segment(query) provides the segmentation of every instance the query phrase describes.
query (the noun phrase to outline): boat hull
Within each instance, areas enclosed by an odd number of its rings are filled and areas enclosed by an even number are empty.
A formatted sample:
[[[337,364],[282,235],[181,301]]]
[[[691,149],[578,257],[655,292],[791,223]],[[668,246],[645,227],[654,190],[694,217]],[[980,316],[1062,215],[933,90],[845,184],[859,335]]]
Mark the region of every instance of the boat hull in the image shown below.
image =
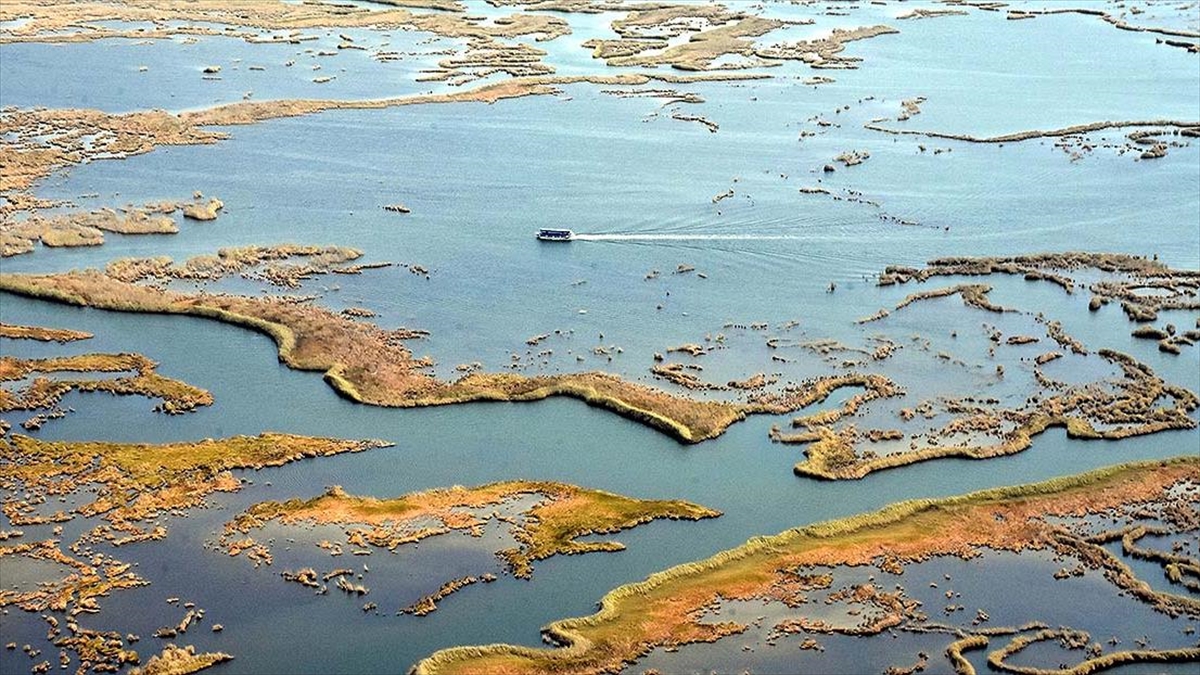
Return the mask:
[[[539,241],[558,242],[568,242],[575,238],[572,230],[550,230],[544,229],[538,231],[535,236]]]

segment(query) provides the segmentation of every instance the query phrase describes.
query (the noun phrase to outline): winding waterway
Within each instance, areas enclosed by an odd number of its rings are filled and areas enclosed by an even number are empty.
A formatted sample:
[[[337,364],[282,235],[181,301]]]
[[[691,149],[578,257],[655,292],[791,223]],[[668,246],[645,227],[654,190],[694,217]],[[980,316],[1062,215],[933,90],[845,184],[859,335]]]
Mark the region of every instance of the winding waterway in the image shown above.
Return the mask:
[[[108,236],[104,247],[39,250],[3,260],[3,273],[60,271],[98,266],[118,257],[167,255],[179,260],[227,246],[287,242],[352,246],[373,261],[420,264],[429,277],[395,266],[352,276],[317,276],[299,288],[333,309],[368,306],[380,326],[428,329],[430,337],[407,344],[448,378],[462,362],[503,370],[533,335],[563,331],[543,343],[554,355],[530,359],[526,374],[600,369],[661,387],[648,371],[654,353],[724,331],[727,348],[702,358],[705,379],[719,382],[767,371],[798,380],[825,369],[822,359],[794,352],[792,363],[774,362],[761,333],[728,325],[797,321],[800,334],[858,344],[877,331],[904,340],[915,332],[945,342],[952,325],[962,333],[953,347],[982,363],[987,343],[979,322],[1003,323],[951,298],[918,305],[876,327],[853,323],[916,289],[874,285],[887,264],[918,265],[938,256],[1016,254],[1077,249],[1151,255],[1178,269],[1200,268],[1200,147],[1193,140],[1150,162],[1100,147],[1074,162],[1049,139],[988,145],[883,134],[862,127],[870,119],[898,114],[902,99],[923,96],[920,116],[887,126],[984,136],[1105,120],[1200,119],[1200,63],[1195,55],[1078,14],[1008,22],[995,12],[898,22],[891,7],[864,7],[847,25],[892,21],[902,32],[847,45],[862,67],[824,72],[838,81],[814,87],[801,83],[816,72],[789,61],[761,81],[644,85],[696,93],[704,102],[673,106],[719,123],[719,131],[668,117],[657,98],[618,98],[594,84],[566,84],[559,95],[373,110],[343,110],[227,128],[232,138],[214,145],[167,147],[121,161],[92,161],[40,182],[34,194],[89,207],[183,198],[198,189],[226,206],[214,223],[185,223],[174,236]],[[752,417],[702,445],[681,445],[662,433],[572,399],[397,410],[354,404],[338,396],[317,373],[288,370],[269,337],[210,320],[83,309],[1,294],[0,321],[92,331],[94,339],[63,345],[0,339],[3,355],[23,358],[103,351],[141,352],[160,363],[159,372],[212,391],[215,405],[179,417],[157,414],[147,399],[71,393],[62,404],[78,410],[31,433],[41,439],[161,442],[275,432],[391,441],[394,446],[241,474],[255,482],[238,493],[212,496],[212,507],[167,519],[169,538],[110,549],[152,583],[102,599],[103,613],[83,624],[142,636],[148,654],[155,628],[180,620],[167,595],[197,603],[224,632],[191,631],[187,643],[236,656],[213,672],[398,672],[444,646],[497,643],[540,645],[539,628],[555,619],[588,614],[607,590],[738,545],[751,537],[883,507],[893,502],[1041,480],[1127,461],[1200,453],[1200,430],[1174,431],[1111,442],[1077,442],[1052,429],[1021,454],[985,461],[937,460],[850,481],[819,482],[792,474],[802,450],[770,441],[767,428],[790,418]],[[461,538],[364,558],[378,615],[345,597],[320,597],[277,578],[284,561],[264,570],[206,547],[229,518],[256,501],[314,496],[330,485],[378,498],[453,484],[471,485],[507,479],[555,480],[645,498],[684,499],[723,511],[717,520],[651,523],[615,536],[627,551],[541,560],[531,581],[509,578],[460,590],[427,617],[393,616],[396,610],[471,565],[493,565],[491,553]],[[199,37],[196,44],[110,40],[70,44],[6,44],[0,48],[3,105],[186,110],[242,98],[379,98],[447,88],[414,81],[416,65],[373,62],[360,52],[337,55],[338,78],[326,85],[277,77],[284,59],[315,45],[251,45],[232,38]],[[993,302],[1055,317],[1086,346],[1129,352],[1171,383],[1200,391],[1200,351],[1171,355],[1129,335],[1131,325],[1116,305],[1089,314],[1086,295],[1068,296],[1052,285],[991,277]],[[911,349],[892,365],[921,396],[983,388],[984,375],[931,366]],[[566,71],[606,72],[579,44],[608,26],[603,17],[571,17],[580,34],[535,44]],[[681,661],[652,657],[658,668],[741,670],[740,642],[721,653],[700,651]],[[5,642],[44,643],[45,623],[14,608],[0,617]],[[925,645],[913,642],[894,660],[883,638],[839,648],[877,650],[871,666],[903,662]],[[568,245],[540,244],[531,235],[539,227],[570,227],[582,235]],[[245,65],[219,82],[201,81],[197,66],[235,58]],[[1095,614],[1121,611],[1133,600],[1081,591]],[[805,186],[854,191],[879,206],[799,191]],[[822,171],[839,152],[869,150],[864,164]],[[27,673],[30,659],[5,650],[0,672]],[[1079,367],[1082,376],[1105,376],[1106,365],[1093,355]],[[420,34],[403,35],[391,47],[433,50],[444,44],[414,45]],[[50,525],[24,527],[28,541],[49,537]],[[1188,325],[1196,314],[1163,312],[1163,320]],[[80,519],[64,526],[67,540],[90,526]],[[379,208],[398,201],[413,211],[402,216]],[[244,69],[256,59],[274,64],[264,73]],[[4,585],[19,582],[5,559]],[[673,274],[680,264],[705,274]]]

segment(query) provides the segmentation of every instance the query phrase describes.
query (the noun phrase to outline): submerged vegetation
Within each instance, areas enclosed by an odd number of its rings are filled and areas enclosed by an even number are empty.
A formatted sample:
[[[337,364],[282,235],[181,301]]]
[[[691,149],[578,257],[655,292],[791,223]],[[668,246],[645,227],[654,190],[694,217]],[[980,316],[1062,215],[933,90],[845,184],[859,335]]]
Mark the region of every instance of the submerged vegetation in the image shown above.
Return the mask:
[[[796,474],[825,479],[861,478],[874,471],[942,458],[984,459],[1017,453],[1030,448],[1034,436],[1056,427],[1065,428],[1068,436],[1079,439],[1118,439],[1176,429],[1193,429],[1198,425],[1190,414],[1200,406],[1200,398],[1189,390],[1165,382],[1148,367],[1129,356],[1109,350],[1100,350],[1098,355],[1120,367],[1124,378],[1107,385],[1097,383],[1067,387],[1056,386],[1044,397],[1024,407],[1015,409],[994,408],[990,410],[978,405],[951,403],[949,408],[964,415],[942,427],[938,434],[949,439],[967,432],[999,434],[999,441],[986,445],[963,442],[943,445],[931,444],[920,449],[886,455],[860,454],[855,451],[857,436],[852,426],[837,433],[829,427],[841,414],[796,419],[793,423],[808,430],[804,435],[782,436],[778,440],[813,443],[806,450],[807,459],[795,466]]]
[[[1200,617],[1200,604],[1194,598],[1156,590],[1136,576],[1124,562],[1086,536],[1054,523],[1055,517],[1081,517],[1114,509],[1183,502],[1175,507],[1187,509],[1189,496],[1176,496],[1175,485],[1200,482],[1200,459],[1185,457],[1173,460],[1129,464],[1035,484],[989,490],[951,498],[902,502],[877,512],[799,528],[770,537],[762,537],[703,561],[681,565],[608,593],[593,616],[556,622],[544,632],[560,648],[544,649],[505,645],[448,648],[416,665],[416,673],[492,672],[497,673],[565,672],[594,673],[620,670],[656,648],[712,641],[747,630],[747,624],[733,621],[712,624],[701,620],[707,608],[718,602],[757,600],[793,603],[803,611],[804,593],[812,588],[811,569],[852,565],[873,565],[885,570],[943,555],[973,557],[983,548],[1012,551],[1047,550],[1078,559],[1086,567],[1102,570],[1109,582],[1165,614]],[[886,611],[863,635],[875,634],[893,626],[922,622],[902,596],[885,597],[878,588],[867,584],[851,591]],[[1200,661],[1200,648],[1161,651],[1148,649],[1153,655],[1128,660]],[[986,628],[976,637],[951,644],[950,657],[961,668],[963,650],[987,645],[986,634],[1000,632]],[[790,633],[792,624],[780,624],[775,630]],[[1114,654],[1106,658],[1120,663],[1124,657]]]
[[[773,429],[772,438],[779,442],[808,444],[805,459],[794,467],[798,475],[823,479],[859,479],[875,471],[941,458],[985,459],[1018,453],[1031,447],[1033,438],[1049,429],[1064,428],[1069,438],[1114,440],[1171,430],[1191,430],[1198,426],[1192,415],[1200,405],[1196,393],[1163,379],[1135,357],[1105,348],[1093,353],[1113,366],[1119,377],[1076,383],[1055,380],[1046,368],[1069,352],[1071,359],[1092,354],[1080,341],[1068,334],[1061,323],[1040,313],[997,305],[987,298],[992,286],[980,283],[962,283],[909,294],[892,309],[883,309],[857,323],[887,322],[899,312],[919,301],[960,295],[965,305],[1011,318],[1009,328],[1018,322],[1041,331],[1063,350],[1024,356],[1015,361],[996,362],[993,383],[1003,382],[1007,365],[1032,374],[1032,389],[1023,398],[1006,401],[977,389],[964,396],[935,395],[896,412],[904,424],[918,418],[938,420],[922,430],[862,429],[842,421],[874,396],[851,398],[842,409],[794,418],[795,434]],[[1118,300],[1131,321],[1153,321],[1160,310],[1199,311],[1200,271],[1173,269],[1153,259],[1123,254],[1068,252],[1002,257],[936,259],[923,268],[890,266],[878,278],[881,287],[940,278],[1017,275],[1030,282],[1048,282],[1071,294],[1084,287],[1092,292],[1090,310]],[[1159,350],[1179,353],[1179,346],[1194,343],[1200,332],[1182,331],[1170,325],[1161,330],[1142,326],[1133,335],[1160,340]],[[995,360],[998,351],[1042,341],[1037,335],[1009,333],[985,323],[989,360]],[[937,358],[970,370],[983,366],[969,364],[944,351]],[[930,350],[928,339],[916,334],[913,339],[921,349]]]
[[[236,492],[244,483],[230,471],[276,466],[306,458],[361,451],[386,444],[376,441],[347,441],[276,434],[157,445],[97,442],[50,442],[19,435],[0,438],[0,488],[8,495],[0,506],[10,525],[19,527],[54,524],[59,534],[62,524],[78,517],[100,521],[64,550],[58,538],[0,546],[0,560],[9,556],[56,563],[62,567],[62,577],[40,581],[32,591],[0,590],[0,608],[14,606],[28,612],[58,612],[67,615],[65,636],[58,618],[51,616],[48,639],[61,648],[65,664],[68,650],[76,653],[81,663],[95,666],[99,672],[138,663],[140,657],[126,644],[137,640],[116,632],[82,628],[76,618],[101,611],[97,600],[120,590],[150,583],[132,570],[132,566],[92,547],[102,541],[114,546],[163,539],[168,532],[160,517],[205,505],[207,497],[216,492]],[[145,673],[189,673],[230,658],[223,654],[199,654],[169,647],[162,655],[145,663]],[[47,498],[60,498],[86,490],[94,496],[70,509],[46,513]],[[181,623],[163,634],[177,635],[204,613],[190,610]],[[18,530],[4,532],[4,539],[25,536]]]
[[[147,581],[131,570],[131,565],[102,554],[74,557],[61,550],[56,540],[44,540],[0,547],[0,563],[10,556],[57,564],[61,569],[61,577],[41,580],[35,590],[22,592],[14,589],[0,590],[0,606],[5,613],[11,605],[27,612],[41,613],[49,627],[47,639],[60,649],[63,656],[69,651],[75,652],[81,663],[88,663],[98,672],[114,672],[125,665],[138,663],[139,657],[136,651],[127,648],[126,641],[119,633],[81,627],[78,621],[81,614],[94,614],[101,610],[97,600],[109,596],[112,592],[148,585]],[[64,621],[48,613],[60,613],[66,615]],[[28,650],[31,657],[37,655]]]
[[[26,275],[0,274],[0,290],[42,299],[109,310],[194,315],[245,327],[270,335],[278,345],[280,360],[294,369],[324,371],[326,381],[342,395],[357,402],[392,407],[418,407],[484,401],[535,401],[558,395],[576,398],[666,432],[683,442],[698,442],[719,436],[727,427],[751,414],[782,414],[803,406],[809,394],[801,392],[779,396],[759,396],[746,403],[691,399],[637,384],[606,373],[592,372],[529,377],[515,374],[470,373],[452,382],[440,381],[425,370],[432,363],[414,358],[401,341],[413,335],[410,331],[390,331],[314,306],[284,298],[180,293],[129,283],[92,270],[55,275]]]
[[[535,401],[558,395],[579,399],[692,443],[718,437],[732,424],[756,414],[784,414],[818,403],[841,386],[864,386],[867,392],[850,400],[843,412],[804,416],[793,421],[802,433],[771,432],[776,441],[811,444],[796,473],[828,479],[859,478],[873,471],[941,457],[987,458],[1023,451],[1034,436],[1051,427],[1065,427],[1071,437],[1114,439],[1172,429],[1193,429],[1197,396],[1184,388],[1169,384],[1133,358],[1107,349],[1098,353],[1125,373],[1115,389],[1099,383],[1066,387],[1034,371],[1039,392],[1020,407],[985,406],[970,400],[937,403],[958,418],[930,432],[928,440],[905,451],[883,454],[855,448],[863,438],[873,442],[902,440],[895,430],[833,428],[873,399],[905,396],[904,388],[882,375],[869,373],[820,376],[766,390],[767,376],[722,386],[706,383],[681,364],[659,364],[650,372],[685,390],[751,390],[744,400],[692,397],[634,383],[615,375],[594,371],[530,376],[469,370],[449,382],[430,373],[431,360],[415,357],[403,341],[426,335],[415,329],[386,330],[364,320],[361,312],[336,312],[287,296],[252,297],[209,293],[186,293],[135,282],[179,278],[215,278],[236,271],[293,287],[310,274],[360,271],[362,265],[341,266],[359,255],[355,250],[288,246],[228,248],[215,257],[197,257],[181,265],[154,259],[116,261],[104,272],[93,270],[47,275],[0,275],[0,290],[48,300],[115,311],[186,314],[246,327],[270,335],[278,346],[280,360],[292,368],[320,371],[339,394],[357,402],[390,407],[420,407],[484,401]],[[1071,293],[1078,284],[1067,275],[1073,270],[1096,269],[1111,275],[1090,285],[1098,298],[1120,298],[1131,317],[1160,309],[1195,309],[1200,273],[1170,269],[1153,260],[1125,255],[1067,253],[983,259],[957,258],[939,260],[922,269],[890,267],[879,278],[883,285],[942,276],[1019,274],[1030,280],[1049,280]],[[990,302],[988,285],[972,283],[912,293],[894,307],[859,322],[880,321],[920,300],[959,294],[967,305],[1004,315],[1025,313]],[[819,340],[795,344],[773,336],[769,347],[799,346],[836,360],[834,352],[857,351],[877,362],[887,359],[900,345],[876,335],[874,352]],[[1036,316],[1047,336],[1075,355],[1089,352],[1055,321]],[[991,337],[996,346],[1015,346],[1039,341],[1034,335],[1003,335],[992,328]],[[1164,334],[1163,340],[1187,340],[1192,331]],[[1050,352],[1038,357],[1038,368],[1055,359]],[[1135,291],[1145,286],[1167,292],[1143,295]],[[966,363],[941,352],[938,357],[965,367]],[[305,263],[283,263],[293,256],[302,256]],[[863,363],[843,359],[842,368]],[[904,421],[914,415],[901,410]]]
[[[255,668],[398,670],[423,655],[413,673],[617,673],[658,671],[646,662],[699,643],[719,643],[754,666],[754,647],[789,642],[790,659],[886,655],[886,675],[952,670],[1084,675],[1124,664],[1200,662],[1200,456],[1134,463],[1028,485],[895,503],[873,512],[802,526],[818,518],[911,497],[913,484],[870,473],[935,459],[987,459],[1018,454],[1062,429],[1091,466],[1099,445],[1159,458],[1179,442],[1196,444],[1200,398],[1190,369],[1200,342],[1200,269],[1178,269],[1149,256],[1078,252],[936,258],[921,266],[899,243],[934,252],[1019,250],[1084,242],[1100,226],[1106,242],[1195,265],[1191,240],[1179,241],[1180,185],[1193,174],[1200,125],[1175,90],[1192,75],[1177,64],[1200,54],[1194,4],[1112,2],[1101,8],[939,0],[937,8],[890,3],[623,0],[3,0],[0,43],[13,100],[0,107],[0,302],[8,320],[118,322],[102,341],[132,341],[74,355],[91,333],[0,322],[0,609],[14,634],[45,631],[45,645],[4,640],[4,670],[187,675],[233,659]],[[201,318],[270,336],[285,367],[313,372],[347,402],[400,409],[569,397],[690,444],[716,439],[742,420],[762,425],[726,440],[734,454],[676,447],[612,448],[629,437],[552,405],[524,412],[550,414],[535,425],[467,406],[454,414],[359,410],[324,391],[294,407],[290,388],[314,380],[248,366],[253,355],[219,353],[202,384],[231,395],[221,406],[175,421],[104,417],[96,405],[83,424],[43,425],[97,400],[77,392],[153,398],[154,412],[185,413],[215,405],[207,390],[160,374],[157,359],[210,349],[211,338],[89,310]],[[705,538],[652,540],[627,533],[639,554],[672,561],[708,554],[769,526],[794,527],[608,592],[593,615],[549,624],[540,650],[521,599],[587,608],[591,585],[568,575],[588,568],[540,560],[624,549],[612,536],[655,520],[717,519],[721,512],[682,499],[638,499],[552,480],[606,472],[599,486],[650,485],[649,492],[722,505],[731,515],[704,525],[685,525]],[[371,426],[410,447],[249,476],[304,459],[348,455],[391,444],[263,431]],[[358,623],[291,597],[335,594],[360,617],[403,625],[412,638],[380,650]],[[574,248],[495,243],[510,227],[598,227],[576,233]],[[420,645],[461,645],[465,622],[507,622],[521,645],[457,646],[430,655]],[[1128,646],[1082,623],[1125,602],[1168,626],[1129,621]],[[1037,164],[1040,150],[1076,161],[1099,149],[1137,163],[1060,173]],[[1042,287],[1086,318],[1066,325],[1022,303],[1045,299]],[[978,581],[1011,595],[1018,607],[975,604],[960,592]],[[904,263],[873,277],[848,250],[879,259],[894,244]],[[1095,84],[1092,105],[1021,109]],[[287,242],[336,227],[355,248]],[[1085,320],[1131,322],[1133,339],[1090,332]],[[350,495],[364,486],[499,482]],[[468,592],[431,619],[423,617],[468,585],[492,595],[474,604]],[[1035,468],[1050,476],[1079,470],[1050,455]],[[1115,440],[1168,431],[1161,444],[1118,445]],[[187,638],[215,606],[211,640]],[[236,637],[241,622],[283,650]],[[125,631],[153,618],[157,643]],[[1009,481],[985,471],[961,477],[972,485]],[[322,638],[297,644],[297,617]],[[1037,594],[1038,584],[1064,582],[1062,597]],[[979,576],[951,587],[953,565]],[[192,191],[191,180],[216,182],[214,196]],[[936,471],[918,493],[944,493]],[[438,364],[416,345],[463,361]],[[251,399],[279,377],[277,396]],[[374,262],[401,249],[409,263]]]
[[[256,504],[226,525],[221,544],[231,556],[250,548],[258,560],[270,561],[269,548],[240,537],[275,520],[287,525],[308,524],[336,524],[346,526],[346,546],[392,549],[458,530],[481,537],[484,525],[493,520],[508,522],[517,546],[495,552],[506,563],[507,571],[517,578],[531,578],[534,562],[558,555],[621,551],[625,545],[614,541],[577,541],[578,537],[614,533],[658,519],[695,520],[720,516],[719,512],[684,501],[642,500],[560,483],[537,481],[509,481],[473,487],[455,487],[417,492],[390,499],[350,496],[337,486],[310,500],[269,501]],[[435,610],[437,601],[478,577],[448,582],[442,589],[407,608],[405,612],[423,615]],[[535,500],[515,513],[499,513],[508,504],[523,497]],[[336,570],[323,580],[342,575]]]
[[[155,410],[171,414],[185,413],[214,402],[209,392],[178,380],[159,375],[156,371],[157,364],[141,354],[91,354],[41,359],[21,359],[0,355],[0,383],[29,379],[28,384],[19,390],[0,389],[0,415],[16,411],[51,410],[46,414],[40,414],[22,423],[26,429],[36,429],[52,417],[60,417],[66,413],[58,405],[68,392],[105,392],[116,395],[138,395],[162,400]],[[43,375],[64,373],[133,373],[112,378],[50,378]]]
[[[214,281],[236,274],[248,279],[260,279],[274,285],[290,288],[298,288],[301,282],[319,274],[356,274],[369,267],[386,267],[390,263],[376,263],[371,265],[349,264],[362,256],[360,251],[342,247],[303,246],[286,244],[273,246],[250,246],[222,248],[214,255],[193,256],[180,264],[165,256],[150,258],[126,258],[113,261],[107,265],[105,271],[108,276],[121,281],[132,282],[150,280],[160,284],[171,280]]]
[[[387,444],[377,441],[349,441],[280,434],[264,434],[257,436],[237,436],[225,439],[155,445],[99,442],[49,442],[15,434],[0,442],[0,488],[32,496],[24,500],[10,499],[2,505],[5,514],[13,525],[69,520],[76,514],[106,520],[84,536],[87,540],[105,539],[118,544],[141,539],[160,539],[167,533],[163,526],[142,527],[162,513],[204,505],[204,498],[214,492],[239,491],[243,482],[229,473],[233,470],[277,466],[300,459],[367,450]],[[88,485],[98,488],[92,501],[76,507],[72,513],[60,513],[50,517],[34,513],[34,508],[47,494],[66,495]]]
[[[879,285],[883,286],[914,281],[920,282],[938,276],[984,276],[996,274],[1018,275],[1029,281],[1046,281],[1059,286],[1070,295],[1082,287],[1093,293],[1089,306],[1093,311],[1110,302],[1118,302],[1130,320],[1141,322],[1155,320],[1160,309],[1200,311],[1200,270],[1173,269],[1155,259],[1125,254],[1078,252],[1065,252],[1002,257],[957,257],[934,259],[924,268],[889,266],[879,277]],[[1105,278],[1085,286],[1069,275],[1089,270],[1107,273]]]

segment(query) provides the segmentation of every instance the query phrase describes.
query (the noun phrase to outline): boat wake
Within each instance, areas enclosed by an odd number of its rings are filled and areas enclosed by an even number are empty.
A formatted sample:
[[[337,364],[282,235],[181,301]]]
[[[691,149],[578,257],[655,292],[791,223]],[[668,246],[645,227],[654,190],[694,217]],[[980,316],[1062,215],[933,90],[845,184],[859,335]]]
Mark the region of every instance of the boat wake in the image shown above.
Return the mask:
[[[684,234],[662,233],[627,233],[605,234],[588,234],[581,233],[573,235],[575,240],[592,241],[758,241],[781,240],[798,240],[803,237],[793,235],[722,234]]]

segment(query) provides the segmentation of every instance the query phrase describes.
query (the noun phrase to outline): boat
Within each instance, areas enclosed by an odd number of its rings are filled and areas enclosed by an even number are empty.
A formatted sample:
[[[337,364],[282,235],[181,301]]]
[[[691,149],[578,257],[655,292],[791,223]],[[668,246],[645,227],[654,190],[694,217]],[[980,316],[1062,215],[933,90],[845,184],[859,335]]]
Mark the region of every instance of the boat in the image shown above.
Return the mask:
[[[536,235],[537,239],[544,241],[559,241],[564,242],[571,241],[575,235],[573,231],[568,229],[554,229],[544,228],[537,231]]]

